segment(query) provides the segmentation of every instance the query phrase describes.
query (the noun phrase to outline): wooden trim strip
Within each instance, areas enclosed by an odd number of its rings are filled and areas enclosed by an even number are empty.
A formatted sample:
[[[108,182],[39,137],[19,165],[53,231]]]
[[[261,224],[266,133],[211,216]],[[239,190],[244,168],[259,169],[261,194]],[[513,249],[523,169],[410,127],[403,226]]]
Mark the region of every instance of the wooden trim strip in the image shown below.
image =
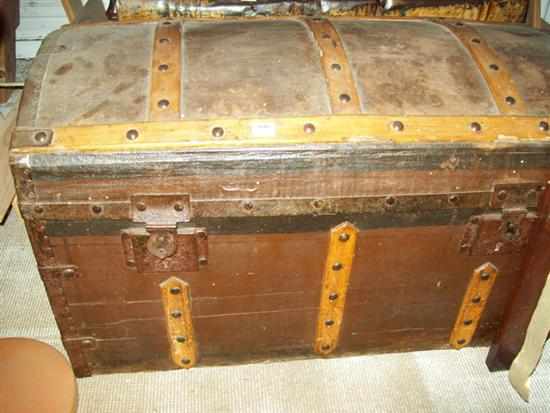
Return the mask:
[[[513,79],[504,62],[499,58],[497,54],[480,35],[477,30],[471,26],[459,21],[446,21],[441,19],[434,22],[447,28],[459,40],[472,56],[485,80],[499,110],[502,114],[509,115],[520,115],[527,113],[527,107]]]
[[[475,333],[498,274],[497,268],[492,263],[486,263],[474,270],[466,292],[453,329],[450,338],[450,345],[456,349],[460,349],[468,345],[471,341]]]
[[[157,121],[178,120],[180,117],[180,99],[182,68],[181,65],[181,22],[165,21],[158,24],[154,41],[151,74],[150,101],[150,120]]]
[[[358,229],[349,222],[344,222],[330,231],[330,237],[324,275],[322,283],[320,305],[314,351],[319,354],[326,355],[334,351],[337,347],[344,314],[345,301],[355,253]]]
[[[191,315],[191,308],[190,289],[187,283],[175,277],[171,277],[160,284],[163,305],[172,360],[177,366],[188,369],[194,366],[198,360],[197,344],[194,336],[194,332]]]
[[[336,114],[352,114],[361,113],[361,106],[355,82],[353,78],[352,71],[341,40],[336,30],[329,20],[325,19],[306,19],[305,22],[312,32],[320,50],[322,67],[327,84],[331,104],[332,112]]]
[[[397,143],[436,142],[469,142],[474,143],[493,142],[499,139],[512,140],[550,140],[549,117],[501,117],[495,116],[467,117],[445,116],[436,117],[420,116],[410,117],[398,116],[341,115],[332,117],[320,116],[285,118],[229,119],[166,122],[158,122],[62,127],[53,129],[52,139],[45,144],[36,138],[43,135],[44,130],[32,129],[16,129],[11,154],[54,153],[71,151],[90,152],[108,152],[177,150],[191,148],[225,148],[297,144],[344,143],[381,140]]]

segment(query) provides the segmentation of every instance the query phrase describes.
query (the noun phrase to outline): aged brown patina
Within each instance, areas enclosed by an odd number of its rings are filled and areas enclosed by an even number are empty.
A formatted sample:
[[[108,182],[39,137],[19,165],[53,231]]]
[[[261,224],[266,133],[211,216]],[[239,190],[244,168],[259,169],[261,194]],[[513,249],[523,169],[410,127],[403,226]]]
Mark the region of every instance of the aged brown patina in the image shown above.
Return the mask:
[[[468,37],[456,36],[439,22],[337,18],[323,21],[281,18],[276,20],[163,21],[66,27],[48,37],[34,63],[25,90],[11,154],[20,203],[41,274],[69,355],[78,375],[134,370],[161,369],[315,355],[315,350],[333,355],[447,347],[473,273],[486,262],[498,269],[498,277],[469,337],[473,345],[489,343],[507,312],[498,359],[502,362],[517,349],[517,337],[510,339],[506,325],[524,326],[539,284],[529,282],[549,266],[533,239],[547,245],[548,185],[550,179],[549,84],[543,78],[550,69],[550,51],[544,41],[548,35],[529,28],[477,24],[462,30]],[[343,255],[341,265],[354,261],[347,282],[322,284],[344,268],[332,263],[331,232],[345,223],[358,232],[354,250]],[[178,304],[186,315],[184,324],[171,322],[161,287],[175,276],[191,299]],[[482,65],[492,56],[504,74],[491,84]],[[495,85],[514,92],[514,111],[504,110]],[[480,39],[481,60],[464,42],[474,31]],[[524,309],[519,316],[506,306],[518,285],[522,286],[515,300]],[[176,336],[192,327],[194,347],[178,342]],[[330,350],[317,347],[325,338],[331,342]],[[166,97],[170,104],[162,109],[157,103]],[[538,69],[539,78],[527,76]]]

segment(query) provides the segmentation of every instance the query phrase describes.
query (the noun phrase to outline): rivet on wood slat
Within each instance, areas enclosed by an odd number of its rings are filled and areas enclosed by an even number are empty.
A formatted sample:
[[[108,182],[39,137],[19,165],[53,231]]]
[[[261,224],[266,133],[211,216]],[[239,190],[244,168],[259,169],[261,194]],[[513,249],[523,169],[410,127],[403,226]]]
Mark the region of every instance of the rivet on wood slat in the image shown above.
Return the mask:
[[[41,146],[45,146],[50,144],[52,140],[52,133],[49,131],[38,131],[33,135],[33,139],[36,144]]]
[[[472,122],[470,125],[470,130],[473,132],[477,133],[481,132],[482,128],[480,123],[476,122]]]
[[[176,277],[171,277],[160,284],[161,293],[170,350],[173,363],[180,367],[186,368],[190,368],[196,364],[198,360],[198,354],[191,314],[191,306],[190,289],[188,284]]]
[[[474,270],[471,277],[454,325],[449,341],[452,347],[459,349],[469,344],[474,336],[485,307],[498,274],[497,268],[492,263],[485,263]]]
[[[400,121],[393,121],[391,124],[391,129],[397,132],[402,132],[404,129],[404,124]]]
[[[212,136],[216,138],[220,138],[223,137],[225,132],[223,128],[221,127],[214,127],[212,130]]]
[[[127,139],[132,141],[136,140],[139,136],[139,132],[135,129],[131,129],[127,131],[126,136]]]
[[[315,132],[315,126],[311,123],[306,123],[304,126],[304,132],[308,134],[311,134]]]
[[[331,230],[321,290],[320,305],[314,349],[318,354],[327,355],[337,348],[343,318],[347,291],[355,253],[358,229],[349,222],[345,222]]]

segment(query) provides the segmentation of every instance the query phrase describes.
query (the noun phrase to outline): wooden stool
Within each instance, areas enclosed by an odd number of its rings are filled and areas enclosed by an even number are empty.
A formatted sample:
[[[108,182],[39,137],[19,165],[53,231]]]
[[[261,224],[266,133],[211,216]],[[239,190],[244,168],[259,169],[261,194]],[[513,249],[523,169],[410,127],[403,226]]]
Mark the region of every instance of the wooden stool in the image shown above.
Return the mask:
[[[54,413],[75,413],[77,406],[77,384],[70,365],[62,354],[49,345],[35,340],[20,338],[0,339],[0,412],[5,413],[22,413],[31,412]]]

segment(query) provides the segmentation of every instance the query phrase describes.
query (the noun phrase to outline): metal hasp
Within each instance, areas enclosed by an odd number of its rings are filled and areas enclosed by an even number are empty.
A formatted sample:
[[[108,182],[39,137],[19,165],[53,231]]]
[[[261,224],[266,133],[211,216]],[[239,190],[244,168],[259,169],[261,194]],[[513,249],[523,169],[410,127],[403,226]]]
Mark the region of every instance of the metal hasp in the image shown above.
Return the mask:
[[[131,202],[131,214],[134,222],[145,223],[145,228],[132,228],[122,231],[122,243],[124,248],[127,266],[135,268],[140,272],[187,271],[198,271],[200,266],[206,264],[208,260],[208,238],[205,228],[177,228],[178,223],[190,221],[190,197],[186,194],[140,194],[132,197]]]
[[[322,284],[319,314],[314,350],[317,354],[328,355],[336,349],[343,320],[346,295],[355,254],[358,229],[352,224],[347,221],[331,229],[327,256]]]
[[[166,323],[166,326],[172,361],[178,366],[187,369],[192,367],[197,364],[198,359],[197,344],[195,338],[191,315],[191,301],[189,285],[183,281],[175,277],[171,277],[160,284],[163,305]]]
[[[475,333],[494,284],[498,273],[497,267],[490,263],[486,263],[474,270],[457,317],[450,338],[450,345],[456,349],[460,349],[468,345],[471,341]]]
[[[467,226],[459,249],[464,253],[475,256],[480,255],[502,255],[521,251],[527,243],[531,232],[531,227],[537,218],[537,214],[534,210],[537,206],[541,192],[545,187],[538,183],[529,182],[514,184],[498,184],[494,185],[489,207],[501,210],[485,214],[473,216]]]

